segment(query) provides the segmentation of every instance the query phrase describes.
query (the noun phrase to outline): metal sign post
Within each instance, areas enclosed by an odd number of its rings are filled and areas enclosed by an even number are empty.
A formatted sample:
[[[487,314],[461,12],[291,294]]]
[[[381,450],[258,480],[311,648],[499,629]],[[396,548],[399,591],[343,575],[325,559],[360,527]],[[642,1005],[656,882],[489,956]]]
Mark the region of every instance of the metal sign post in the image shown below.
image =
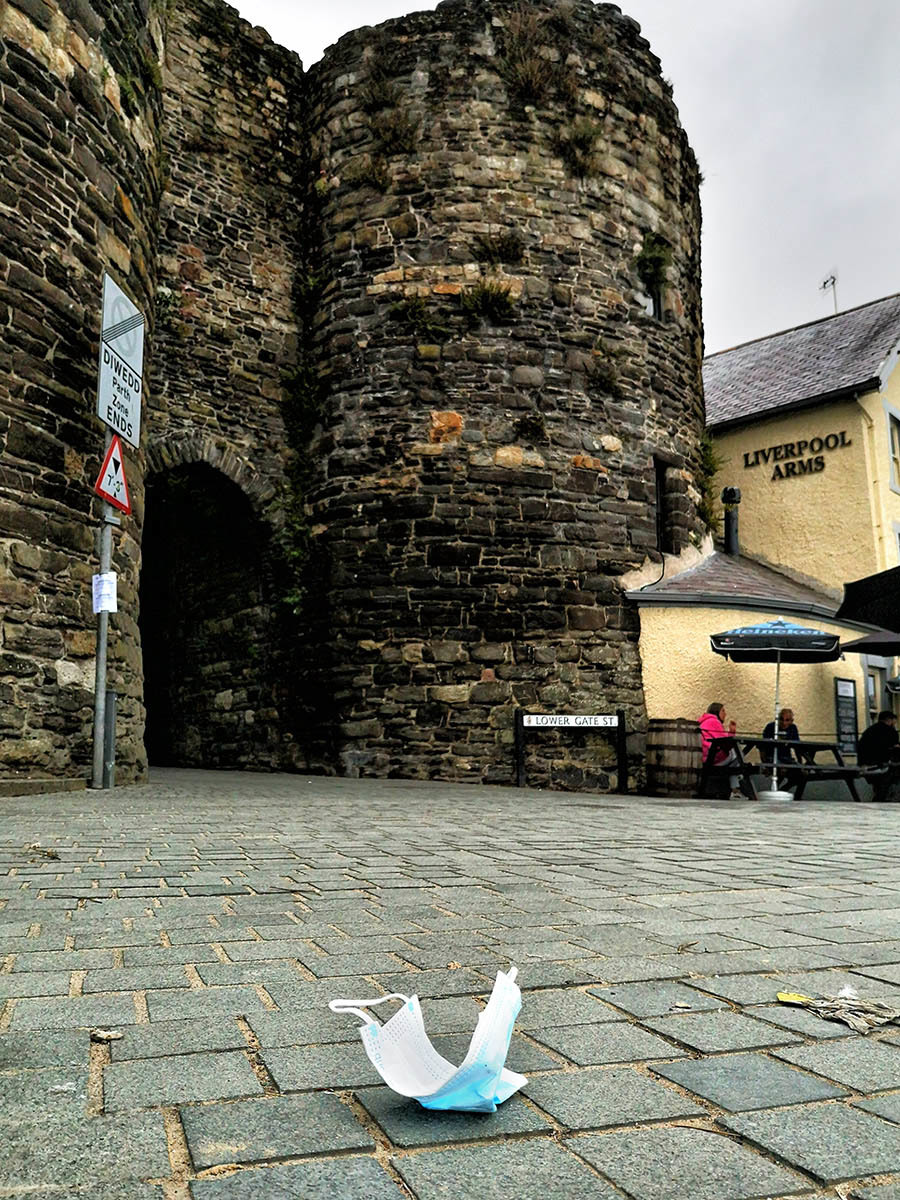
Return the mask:
[[[130,502],[118,435],[137,448],[140,441],[144,323],[143,315],[108,275],[104,274],[97,398],[97,413],[106,426],[105,452],[101,472],[94,489],[103,500],[99,550],[99,575],[94,577],[94,610],[97,615],[97,641],[93,735],[93,763],[91,787],[96,789],[110,788],[114,783],[115,693],[107,693],[107,672],[109,613],[116,610],[115,577],[112,573],[112,528],[121,524],[114,508],[130,513]]]
[[[97,647],[95,677],[95,695],[93,737],[93,757],[92,788],[101,790],[104,786],[104,752],[106,709],[106,689],[109,609],[101,609],[97,614]],[[106,575],[111,571],[112,549],[112,527],[121,524],[109,502],[104,502],[100,538],[100,575]],[[113,437],[111,430],[107,428],[106,439],[107,452]]]

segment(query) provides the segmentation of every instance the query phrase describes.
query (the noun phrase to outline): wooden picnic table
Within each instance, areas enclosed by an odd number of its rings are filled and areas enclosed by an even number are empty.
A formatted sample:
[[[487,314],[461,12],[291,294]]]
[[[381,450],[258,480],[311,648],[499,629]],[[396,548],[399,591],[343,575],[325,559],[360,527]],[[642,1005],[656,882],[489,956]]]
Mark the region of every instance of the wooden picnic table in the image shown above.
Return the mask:
[[[698,794],[703,797],[709,779],[724,775],[740,775],[758,799],[757,779],[760,775],[773,773],[777,766],[778,773],[795,788],[794,800],[800,800],[808,782],[836,779],[845,783],[854,801],[862,802],[855,783],[860,779],[879,780],[887,773],[888,767],[868,767],[846,763],[838,744],[834,742],[778,739],[736,734],[712,739],[707,757],[701,772]],[[718,750],[733,750],[736,754],[737,762],[714,765],[714,759]],[[795,755],[798,761],[773,763],[776,748],[789,748]],[[758,751],[762,761],[758,763],[747,760],[746,755],[754,750]],[[818,753],[830,754],[833,760],[821,763],[815,760]]]

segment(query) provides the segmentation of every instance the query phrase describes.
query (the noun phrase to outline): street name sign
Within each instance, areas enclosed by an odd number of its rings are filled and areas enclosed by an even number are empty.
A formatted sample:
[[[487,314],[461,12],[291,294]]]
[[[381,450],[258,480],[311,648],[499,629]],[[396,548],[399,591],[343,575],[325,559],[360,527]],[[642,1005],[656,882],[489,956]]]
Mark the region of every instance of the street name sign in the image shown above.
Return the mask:
[[[140,437],[144,335],[144,316],[108,274],[104,274],[97,400],[97,414],[104,422],[135,448],[139,447]]]
[[[525,728],[575,727],[594,728],[615,728],[618,724],[618,717],[614,714],[610,715],[534,714],[523,714],[523,724]]]
[[[131,511],[130,497],[125,476],[122,449],[118,436],[113,435],[94,488],[95,492],[112,505],[128,515]]]

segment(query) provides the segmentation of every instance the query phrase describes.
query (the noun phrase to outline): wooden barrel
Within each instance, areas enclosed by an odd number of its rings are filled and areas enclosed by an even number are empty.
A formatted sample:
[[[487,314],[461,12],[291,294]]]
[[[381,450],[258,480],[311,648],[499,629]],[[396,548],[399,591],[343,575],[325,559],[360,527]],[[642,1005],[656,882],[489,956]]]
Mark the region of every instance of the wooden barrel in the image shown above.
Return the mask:
[[[651,719],[648,724],[646,756],[647,791],[649,795],[681,797],[691,797],[696,794],[702,762],[702,746],[700,729],[697,720],[679,719]]]

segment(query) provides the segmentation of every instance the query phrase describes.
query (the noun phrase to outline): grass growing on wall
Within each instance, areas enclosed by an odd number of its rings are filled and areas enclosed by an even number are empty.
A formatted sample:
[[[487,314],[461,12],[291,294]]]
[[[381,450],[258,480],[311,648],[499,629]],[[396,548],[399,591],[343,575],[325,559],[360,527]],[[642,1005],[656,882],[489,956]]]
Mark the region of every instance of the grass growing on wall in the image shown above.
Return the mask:
[[[696,478],[697,486],[701,497],[698,507],[698,514],[706,530],[714,535],[721,529],[722,517],[718,502],[717,477],[725,461],[723,457],[718,451],[712,438],[708,431],[704,430],[699,443],[700,457]]]
[[[464,313],[471,324],[476,324],[483,320],[494,324],[505,323],[511,320],[515,314],[516,303],[512,296],[510,286],[490,279],[483,279],[461,293],[460,302]]]

